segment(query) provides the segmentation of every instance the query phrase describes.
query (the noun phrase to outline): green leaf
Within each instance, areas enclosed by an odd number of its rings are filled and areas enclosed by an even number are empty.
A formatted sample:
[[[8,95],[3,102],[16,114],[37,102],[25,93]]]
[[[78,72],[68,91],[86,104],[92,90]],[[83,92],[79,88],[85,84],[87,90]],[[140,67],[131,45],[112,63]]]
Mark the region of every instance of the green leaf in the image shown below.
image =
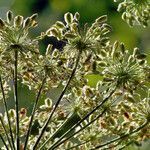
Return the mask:
[[[75,112],[68,117],[68,118],[62,125],[53,135],[53,136],[50,138],[54,140],[55,138],[59,138],[60,137],[64,134],[70,129],[79,121],[81,120],[81,119],[78,113],[76,112]]]

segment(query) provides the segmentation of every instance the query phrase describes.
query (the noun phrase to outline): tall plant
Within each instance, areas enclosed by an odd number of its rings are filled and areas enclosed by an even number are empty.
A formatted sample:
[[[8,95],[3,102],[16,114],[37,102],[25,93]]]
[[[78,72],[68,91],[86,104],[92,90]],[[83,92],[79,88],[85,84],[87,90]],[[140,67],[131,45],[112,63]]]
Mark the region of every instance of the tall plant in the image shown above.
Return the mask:
[[[64,16],[64,22],[58,21],[51,27],[46,32],[42,32],[41,35],[33,39],[29,38],[30,29],[37,26],[37,14],[33,14],[32,16],[25,19],[21,15],[13,16],[13,12],[8,11],[6,20],[0,19],[0,84],[1,89],[0,98],[3,103],[5,113],[0,115],[0,136],[2,144],[1,149],[14,150],[35,150],[74,149],[92,150],[97,149],[123,149],[131,144],[138,144],[150,138],[150,92],[149,88],[150,76],[150,67],[147,62],[145,53],[141,53],[140,49],[136,48],[130,53],[122,42],[115,41],[112,45],[108,33],[112,30],[111,26],[107,23],[107,16],[104,15],[96,19],[91,26],[85,25],[82,30],[79,23],[80,13],[73,14],[68,12]],[[117,6],[119,11],[124,9],[123,18],[131,26],[138,24],[144,26],[148,26],[150,8],[148,0],[138,1],[129,1],[125,0]],[[36,93],[36,97],[34,103],[31,114],[27,114],[27,108],[20,108],[19,105],[21,100],[18,96],[18,84],[22,84],[28,87],[29,92],[31,90]],[[53,48],[52,44],[48,44],[45,54],[40,54],[39,43],[46,36],[50,37],[52,36],[66,43],[62,51]],[[63,91],[57,93],[58,99],[53,100],[48,97],[47,93],[52,89],[56,89],[60,85]],[[15,108],[9,110],[7,99],[13,89],[14,96]],[[89,84],[90,77],[96,76],[99,79],[95,87],[91,87]],[[39,106],[39,101],[44,98],[44,104]]]

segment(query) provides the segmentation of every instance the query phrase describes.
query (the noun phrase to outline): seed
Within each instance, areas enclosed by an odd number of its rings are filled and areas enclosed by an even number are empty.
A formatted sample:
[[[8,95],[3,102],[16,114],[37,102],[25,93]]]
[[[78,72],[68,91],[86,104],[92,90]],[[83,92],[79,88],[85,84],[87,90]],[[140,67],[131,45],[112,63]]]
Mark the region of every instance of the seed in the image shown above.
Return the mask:
[[[23,21],[23,17],[21,16],[16,16],[14,19],[14,27],[20,27],[22,25]]]
[[[104,15],[96,19],[96,22],[99,23],[103,23],[107,21],[107,15]]]
[[[10,23],[13,17],[13,15],[12,11],[8,11],[7,14],[7,22]]]
[[[71,24],[73,21],[73,15],[69,12],[64,15],[64,19],[67,24]]]

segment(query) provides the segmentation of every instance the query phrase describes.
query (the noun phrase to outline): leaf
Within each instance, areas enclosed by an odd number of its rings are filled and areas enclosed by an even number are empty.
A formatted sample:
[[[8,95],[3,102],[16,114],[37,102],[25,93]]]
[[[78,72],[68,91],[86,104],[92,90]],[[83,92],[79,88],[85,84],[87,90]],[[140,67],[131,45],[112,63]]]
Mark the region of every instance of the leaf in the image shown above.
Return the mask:
[[[58,138],[60,137],[64,134],[70,129],[79,121],[81,120],[81,119],[78,113],[76,112],[75,112],[69,116],[67,120],[63,123],[61,127],[57,130],[56,131],[52,136],[51,139],[55,140],[53,139]]]

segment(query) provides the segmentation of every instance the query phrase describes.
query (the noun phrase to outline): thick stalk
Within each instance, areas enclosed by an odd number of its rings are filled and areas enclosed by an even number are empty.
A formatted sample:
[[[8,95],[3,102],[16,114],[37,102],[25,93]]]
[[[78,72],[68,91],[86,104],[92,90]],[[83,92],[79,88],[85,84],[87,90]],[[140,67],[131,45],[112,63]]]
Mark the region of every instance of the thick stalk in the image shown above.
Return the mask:
[[[90,112],[86,115],[76,124],[70,129],[61,137],[60,137],[58,141],[57,141],[52,145],[51,146],[49,149],[50,150],[52,150],[59,146],[66,141],[71,138],[75,135],[82,131],[83,130],[99,118],[107,111],[107,108],[104,109],[101,114],[100,114],[90,122],[86,125],[80,129],[69,136],[63,140],[61,140],[65,137],[77,127],[92,114],[102,106],[112,95],[116,90],[117,86],[116,86],[104,100]],[[48,140],[47,141],[48,143]]]
[[[13,134],[12,130],[9,116],[8,111],[8,109],[5,96],[3,85],[1,75],[0,78],[0,82],[1,88],[3,99],[4,108],[5,110],[8,122],[9,130],[12,144],[13,148],[14,150],[15,148],[14,141]]]
[[[18,49],[15,49],[14,53],[15,51],[15,55],[14,59],[15,57],[14,68],[14,98],[15,104],[16,118],[16,146],[17,150],[21,149],[20,148],[20,140],[19,125],[19,110],[18,95],[18,88],[17,90],[18,86],[17,79],[18,69],[17,71],[18,65]]]
[[[101,144],[99,145],[94,148],[93,148],[89,150],[95,150],[103,147],[115,142],[122,139],[127,137],[139,131],[147,125],[148,125],[149,122],[147,120],[146,122],[141,125],[141,126],[129,133],[123,135],[114,139],[107,142],[103,144]]]
[[[9,150],[9,149],[4,139],[3,138],[3,137],[0,133],[0,137],[6,149]]]
[[[2,118],[1,117],[0,115],[0,121],[6,135],[7,140],[12,150],[13,150],[13,148],[8,134],[6,129]]]
[[[73,69],[70,77],[67,83],[59,97],[57,101],[56,102],[56,103],[51,112],[47,120],[42,129],[40,134],[35,143],[33,147],[33,150],[35,150],[37,146],[45,131],[49,123],[50,122],[53,115],[59,104],[67,89],[75,73],[79,62],[80,56],[82,52],[83,51],[79,50],[75,64],[74,68]]]
[[[46,80],[46,76],[42,81],[42,83],[39,90],[35,101],[31,115],[31,117],[28,129],[25,142],[24,146],[24,150],[26,150],[27,145],[28,141],[32,126],[35,113],[38,103],[42,90]]]

